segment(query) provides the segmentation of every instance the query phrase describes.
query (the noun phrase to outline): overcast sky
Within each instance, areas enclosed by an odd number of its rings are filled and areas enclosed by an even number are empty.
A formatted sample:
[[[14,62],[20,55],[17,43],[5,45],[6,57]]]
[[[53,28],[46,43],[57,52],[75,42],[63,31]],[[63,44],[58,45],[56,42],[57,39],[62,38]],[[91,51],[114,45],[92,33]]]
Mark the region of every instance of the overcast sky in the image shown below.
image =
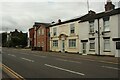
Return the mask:
[[[51,23],[53,21],[57,22],[58,19],[61,19],[62,21],[71,19],[82,15],[86,14],[88,10],[87,5],[87,0],[63,0],[43,0],[40,1],[36,0],[18,0],[20,1],[14,0],[5,0],[0,2],[0,15],[2,15],[0,21],[0,26],[2,26],[2,31],[14,31],[12,30],[16,29],[20,30],[24,32],[28,32],[28,29],[32,27],[34,23],[34,22],[38,22]],[[89,9],[92,10],[93,10],[98,13],[104,11],[104,5],[106,2],[106,0],[102,0],[95,2],[95,0],[89,0]],[[118,1],[120,0],[112,0],[113,4],[115,4],[116,8],[118,7]]]

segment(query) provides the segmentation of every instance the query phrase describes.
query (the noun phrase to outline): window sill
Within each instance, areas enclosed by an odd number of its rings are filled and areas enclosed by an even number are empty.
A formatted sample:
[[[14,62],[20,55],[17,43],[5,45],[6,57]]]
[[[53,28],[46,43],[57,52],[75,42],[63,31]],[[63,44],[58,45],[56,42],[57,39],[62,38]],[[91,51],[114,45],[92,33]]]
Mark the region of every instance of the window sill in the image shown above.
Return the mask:
[[[96,51],[94,49],[90,49],[89,51]]]
[[[69,49],[75,49],[77,47],[69,47]]]
[[[112,51],[106,50],[102,51],[105,52],[110,52]]]
[[[95,34],[95,32],[89,32],[89,34]]]
[[[70,33],[70,35],[75,35],[75,33]]]
[[[104,31],[101,33],[109,33],[111,31]]]

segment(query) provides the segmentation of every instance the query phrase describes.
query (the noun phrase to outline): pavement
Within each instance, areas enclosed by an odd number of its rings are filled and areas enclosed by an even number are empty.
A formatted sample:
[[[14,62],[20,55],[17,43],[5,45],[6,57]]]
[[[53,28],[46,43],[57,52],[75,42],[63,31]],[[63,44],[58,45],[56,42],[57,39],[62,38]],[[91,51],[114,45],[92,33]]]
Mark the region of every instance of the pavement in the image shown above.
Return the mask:
[[[66,53],[56,52],[52,52],[38,51],[32,51],[32,53],[36,53],[37,54],[41,53],[46,54],[53,54],[57,56],[64,56],[62,57],[68,56],[66,57],[77,59],[82,58],[87,59],[93,61],[91,60],[95,61],[94,60],[96,61],[105,62],[117,64],[120,62],[120,57],[109,56],[105,55],[107,56],[103,56],[99,55],[101,56],[97,55],[82,55],[74,53],[70,54],[72,53]],[[31,49],[30,49],[22,49],[20,50],[31,51]]]

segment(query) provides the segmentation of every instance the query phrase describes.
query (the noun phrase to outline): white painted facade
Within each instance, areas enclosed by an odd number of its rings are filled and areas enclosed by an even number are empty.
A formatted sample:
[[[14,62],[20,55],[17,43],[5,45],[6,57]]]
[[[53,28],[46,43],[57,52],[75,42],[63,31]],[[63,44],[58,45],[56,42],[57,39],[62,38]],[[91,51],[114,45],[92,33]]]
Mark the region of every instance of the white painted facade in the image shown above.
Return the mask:
[[[104,32],[103,29],[104,31],[104,22],[103,18],[101,18],[99,19],[100,33],[100,55],[112,55],[116,57],[117,57],[119,56],[120,58],[120,50],[117,50],[116,47],[116,41],[113,41],[113,38],[120,38],[120,24],[119,19],[120,21],[120,14],[115,14],[117,15],[113,15],[109,17],[109,31]],[[95,19],[94,22],[94,33],[92,34],[89,33],[90,27],[89,21],[81,22],[79,24],[79,40],[80,38],[79,43],[80,41],[79,49],[79,53],[89,54],[98,54],[98,33],[97,35],[98,27],[98,19]],[[110,49],[109,51],[105,51],[105,46],[104,48],[105,42],[104,44],[105,39],[109,39],[110,40],[110,44],[108,45],[110,45]],[[91,37],[93,39],[94,37],[95,45],[94,47],[96,48],[94,50],[90,50],[90,41]],[[86,43],[85,47],[86,47],[85,51],[86,49],[85,53],[82,51],[84,51],[83,47],[83,43]]]
[[[79,36],[77,35],[79,35],[78,31],[79,29],[78,25],[78,21],[73,21],[75,22],[72,22],[61,24],[54,26],[50,27],[50,50],[52,51],[67,52],[71,52],[78,53],[79,51],[79,47],[78,49],[79,45]],[[76,40],[75,43],[75,47],[69,47],[69,40],[72,39]],[[72,35],[70,32],[70,25],[73,24],[74,24],[74,32]],[[58,40],[58,46],[56,47],[53,46],[53,40]],[[56,35],[54,35],[54,30],[53,32],[54,28],[56,28]]]

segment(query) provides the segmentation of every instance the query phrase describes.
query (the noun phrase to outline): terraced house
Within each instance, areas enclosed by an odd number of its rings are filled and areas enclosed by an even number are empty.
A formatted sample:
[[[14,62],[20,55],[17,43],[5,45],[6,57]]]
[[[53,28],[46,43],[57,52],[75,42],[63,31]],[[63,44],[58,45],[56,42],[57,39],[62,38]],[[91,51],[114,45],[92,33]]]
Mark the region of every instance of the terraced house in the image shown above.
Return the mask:
[[[79,31],[78,26],[78,22],[80,18],[75,18],[77,19],[73,19],[61,22],[60,18],[58,21],[59,22],[50,26],[50,49],[51,51],[66,52],[71,52],[78,53],[79,51],[79,47],[78,49],[79,45],[79,38],[78,34],[79,36],[78,29]]]
[[[85,54],[88,55],[86,54],[102,55],[109,55],[117,57],[120,57],[120,28],[120,8],[115,9],[115,7],[112,3],[111,1],[110,1],[106,3],[105,7],[105,11],[100,13],[96,13],[92,11],[88,11],[90,12],[82,18],[79,22],[79,29],[80,49],[79,53]]]

